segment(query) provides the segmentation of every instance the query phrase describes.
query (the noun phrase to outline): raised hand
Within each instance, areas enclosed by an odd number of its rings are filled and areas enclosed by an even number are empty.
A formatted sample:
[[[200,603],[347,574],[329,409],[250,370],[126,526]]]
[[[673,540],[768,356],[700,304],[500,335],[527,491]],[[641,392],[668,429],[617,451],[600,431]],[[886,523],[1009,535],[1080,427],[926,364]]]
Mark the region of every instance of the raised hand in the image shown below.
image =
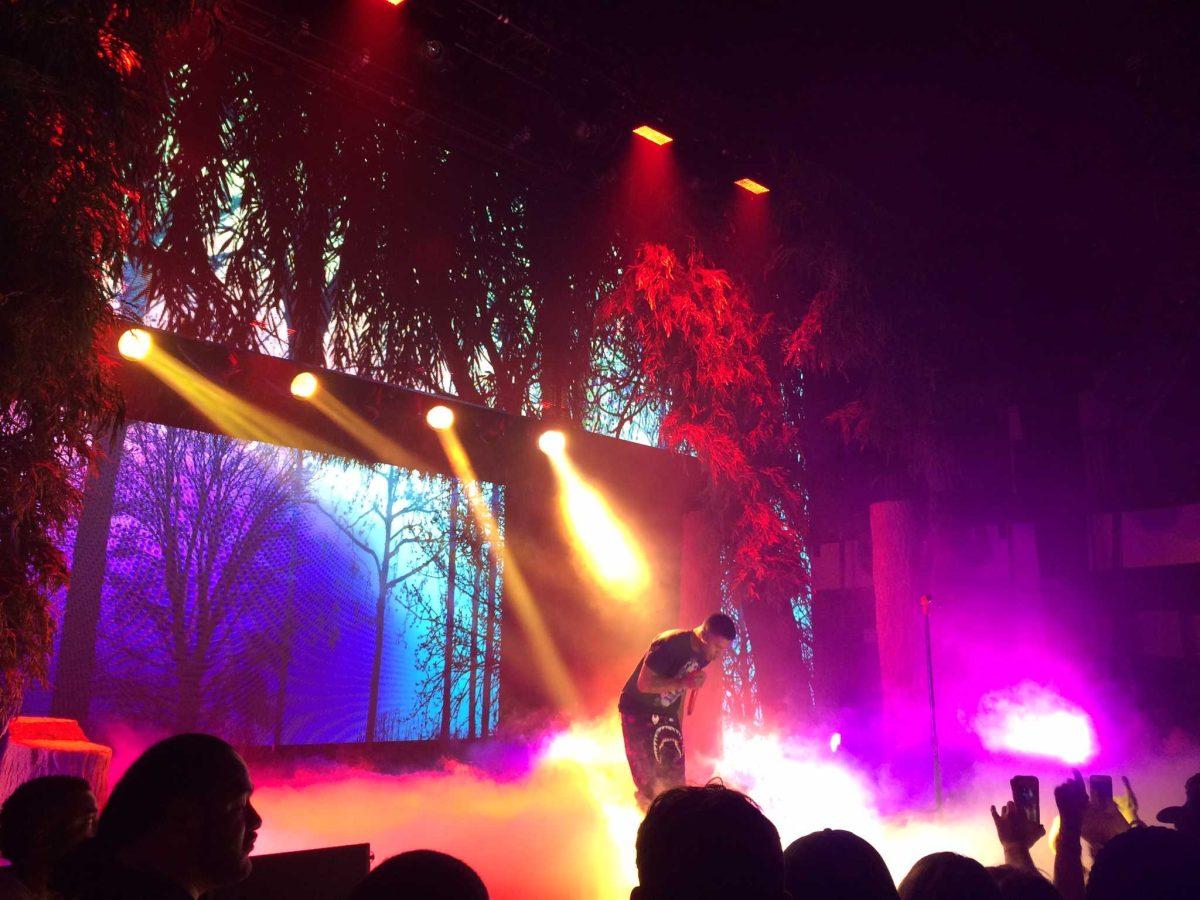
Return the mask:
[[[1134,827],[1144,825],[1139,814],[1138,800],[1133,790],[1128,777],[1123,775],[1122,780],[1125,787],[1125,796],[1116,798],[1116,802],[1126,820]]]
[[[1093,797],[1085,809],[1081,829],[1081,836],[1096,850],[1117,835],[1129,829],[1130,825],[1113,799],[1102,800]]]
[[[1054,795],[1060,818],[1060,835],[1076,839],[1081,837],[1084,817],[1089,805],[1087,790],[1081,773],[1077,770],[1073,770],[1073,777],[1055,788]]]
[[[1004,804],[999,813],[994,805],[991,808],[991,814],[996,828],[999,841],[1004,848],[1017,847],[1026,852],[1046,834],[1045,826],[1033,822],[1022,813],[1012,800]]]

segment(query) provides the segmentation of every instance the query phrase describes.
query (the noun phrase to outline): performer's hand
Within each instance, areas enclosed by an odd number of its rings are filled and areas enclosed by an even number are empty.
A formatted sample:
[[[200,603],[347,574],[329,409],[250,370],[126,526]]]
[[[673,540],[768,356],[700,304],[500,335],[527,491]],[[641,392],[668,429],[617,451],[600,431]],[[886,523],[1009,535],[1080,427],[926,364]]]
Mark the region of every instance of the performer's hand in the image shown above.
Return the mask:
[[[706,679],[706,673],[702,670],[696,670],[683,677],[681,680],[685,688],[694,690],[702,687]]]

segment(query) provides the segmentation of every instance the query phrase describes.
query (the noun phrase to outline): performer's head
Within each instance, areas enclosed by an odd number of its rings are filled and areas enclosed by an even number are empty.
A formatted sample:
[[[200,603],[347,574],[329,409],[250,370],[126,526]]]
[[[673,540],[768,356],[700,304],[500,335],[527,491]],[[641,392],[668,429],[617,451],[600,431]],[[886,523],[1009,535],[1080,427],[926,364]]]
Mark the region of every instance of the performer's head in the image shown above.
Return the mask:
[[[673,788],[659,795],[652,803],[638,832],[635,855],[640,885],[631,891],[631,900],[664,900],[675,897],[703,899],[737,897],[743,900],[781,900],[786,897],[782,846],[776,829],[749,797],[715,783],[702,787]]]
[[[708,616],[697,631],[698,637],[704,649],[705,654],[710,661],[718,660],[728,650],[731,643],[736,637],[736,627],[734,621],[726,614],[718,612]]]

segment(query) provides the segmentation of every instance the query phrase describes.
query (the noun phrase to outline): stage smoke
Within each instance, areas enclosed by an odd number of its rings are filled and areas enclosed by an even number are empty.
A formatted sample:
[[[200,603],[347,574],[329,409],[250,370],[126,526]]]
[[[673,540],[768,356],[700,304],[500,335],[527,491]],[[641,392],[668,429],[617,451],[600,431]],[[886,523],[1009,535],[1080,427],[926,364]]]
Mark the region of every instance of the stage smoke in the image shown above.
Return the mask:
[[[1099,751],[1096,732],[1089,715],[1051,689],[1032,682],[1024,682],[1014,688],[991,692],[982,697],[972,727],[988,750],[1022,756],[1060,760],[1069,765],[1078,765],[1091,761]]]

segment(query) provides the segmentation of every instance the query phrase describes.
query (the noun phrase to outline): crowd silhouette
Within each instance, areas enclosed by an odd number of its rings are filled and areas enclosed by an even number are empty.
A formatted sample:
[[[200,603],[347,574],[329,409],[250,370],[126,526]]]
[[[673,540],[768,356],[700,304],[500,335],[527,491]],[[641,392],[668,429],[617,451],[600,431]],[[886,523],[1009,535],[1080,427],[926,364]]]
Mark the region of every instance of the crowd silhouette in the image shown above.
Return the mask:
[[[896,886],[877,848],[852,832],[829,829],[802,836],[784,849],[777,829],[750,797],[717,783],[668,790],[653,799],[635,839],[638,881],[630,900],[733,898],[740,900],[1161,900],[1200,899],[1200,773],[1187,781],[1184,804],[1159,811],[1155,827],[1142,823],[1129,781],[1123,805],[1087,786],[1078,772],[1053,791],[1058,812],[1052,874],[1037,871],[1029,850],[1047,835],[1045,829],[1011,802],[990,810],[1005,863],[991,868],[958,853],[937,852],[920,859]],[[101,812],[86,780],[65,776],[46,776],[24,783],[0,806],[0,852],[11,864],[0,872],[0,900],[192,900],[245,879],[253,867],[250,857],[262,819],[253,806],[251,773],[232,746],[212,735],[182,733],[146,749],[117,783]],[[349,893],[350,900],[487,900],[483,879],[463,861],[432,849],[415,849],[383,861]]]

